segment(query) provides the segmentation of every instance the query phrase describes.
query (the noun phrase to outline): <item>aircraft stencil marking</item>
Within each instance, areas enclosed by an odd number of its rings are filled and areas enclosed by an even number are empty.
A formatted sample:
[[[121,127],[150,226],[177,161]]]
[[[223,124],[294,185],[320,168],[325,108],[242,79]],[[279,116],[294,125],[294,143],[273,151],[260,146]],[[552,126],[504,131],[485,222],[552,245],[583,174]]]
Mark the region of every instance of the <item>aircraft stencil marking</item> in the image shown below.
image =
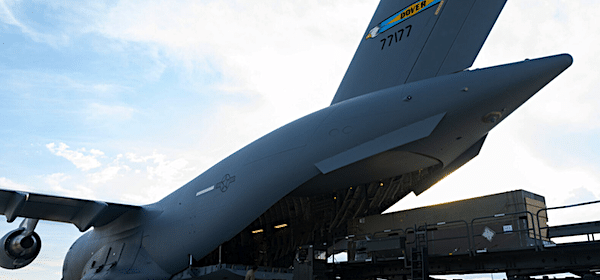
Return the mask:
[[[387,39],[388,39],[389,39],[388,47],[392,45],[392,42],[397,43],[401,41],[403,37],[405,29],[403,28],[390,35],[386,36],[388,37],[383,39],[379,41],[383,43],[381,49],[382,50],[385,48]],[[410,33],[412,29],[412,25],[409,25],[405,27],[407,29],[406,36],[404,37],[409,37]]]
[[[441,0],[440,4],[439,4],[437,9],[436,10],[434,14],[437,16],[439,13],[441,9],[441,8],[444,4],[444,1],[446,0]]]
[[[215,189],[215,186],[214,185],[210,187],[196,193],[196,196],[199,196],[204,194]]]
[[[196,196],[200,196],[214,190],[215,189],[219,189],[223,192],[226,192],[229,187],[231,183],[235,182],[235,176],[233,176],[233,177],[228,174],[226,174],[219,183],[218,183],[200,191],[196,193]]]
[[[216,184],[215,188],[218,189],[219,189],[223,192],[226,192],[229,187],[231,183],[235,182],[235,176],[232,177],[228,174],[226,174],[222,179],[222,181]]]
[[[371,39],[386,31],[400,23],[422,11],[427,9],[440,2],[440,0],[425,0],[423,1],[418,1],[412,4],[393,15],[388,18],[370,30],[367,35],[365,39]]]

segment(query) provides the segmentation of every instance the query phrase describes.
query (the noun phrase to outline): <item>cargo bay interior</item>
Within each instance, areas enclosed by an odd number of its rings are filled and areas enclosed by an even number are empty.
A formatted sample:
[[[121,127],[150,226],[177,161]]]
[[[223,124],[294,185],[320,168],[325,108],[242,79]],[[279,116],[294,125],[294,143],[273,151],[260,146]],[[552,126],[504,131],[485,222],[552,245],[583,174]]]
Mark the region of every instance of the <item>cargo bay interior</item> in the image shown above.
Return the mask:
[[[425,279],[437,275],[504,272],[511,279],[525,279],[539,275],[568,272],[587,279],[597,279],[596,271],[600,270],[600,243],[594,240],[594,233],[600,233],[600,221],[558,226],[548,226],[548,210],[582,206],[578,205],[547,208],[543,196],[523,190],[519,190],[385,214],[379,214],[393,204],[393,197],[403,196],[410,192],[408,186],[416,185],[427,176],[421,172],[402,177],[340,191],[333,197],[317,197],[305,198],[288,196],[275,205],[241,233],[202,260],[193,262],[187,270],[172,279],[238,279],[256,262],[260,265],[257,276],[262,272],[263,279]],[[588,241],[556,244],[552,238],[587,234]],[[343,261],[332,261],[332,255],[343,254]],[[582,204],[599,205],[600,200]]]

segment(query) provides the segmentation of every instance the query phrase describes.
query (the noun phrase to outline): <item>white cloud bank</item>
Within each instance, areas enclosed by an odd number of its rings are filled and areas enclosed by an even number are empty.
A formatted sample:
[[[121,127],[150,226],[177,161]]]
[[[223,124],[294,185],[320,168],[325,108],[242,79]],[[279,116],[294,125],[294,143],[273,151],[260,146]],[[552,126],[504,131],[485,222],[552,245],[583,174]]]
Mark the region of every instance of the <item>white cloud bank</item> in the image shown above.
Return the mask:
[[[25,191],[27,192],[35,190],[33,188],[22,184],[16,183],[7,178],[3,177],[0,177],[0,188],[8,189],[10,190]]]
[[[107,9],[101,18],[85,28],[122,43],[126,49],[133,45],[140,46],[152,53],[156,48],[170,64],[183,65],[189,72],[187,83],[193,85],[212,75],[220,77],[209,83],[209,89],[198,87],[199,92],[223,97],[228,95],[239,96],[250,102],[223,102],[216,105],[210,117],[221,123],[235,123],[235,137],[230,137],[225,141],[211,141],[202,145],[210,145],[209,151],[219,150],[225,151],[221,158],[247,144],[249,139],[255,139],[284,124],[329,104],[368,22],[379,1],[315,1],[287,2],[268,0],[257,2],[235,1],[186,1],[174,3],[159,1],[122,1]],[[220,126],[205,133],[223,138],[232,134],[222,130],[227,126]]]
[[[58,144],[53,143],[47,144],[46,148],[54,155],[67,159],[76,166],[78,171],[66,173],[56,173],[43,176],[45,184],[50,187],[50,191],[55,194],[71,197],[139,204],[145,204],[157,201],[198,175],[198,167],[189,167],[190,161],[184,157],[172,159],[167,155],[155,152],[150,155],[140,155],[130,152],[124,154],[110,155],[96,149],[90,149],[82,148],[72,149],[66,144],[62,142]],[[0,185],[12,189],[27,189],[5,178],[0,178]]]
[[[51,153],[55,155],[63,157],[71,162],[79,169],[86,171],[96,168],[100,167],[102,165],[97,158],[104,155],[104,153],[98,150],[92,149],[88,153],[84,147],[78,150],[69,150],[69,146],[64,143],[60,143],[57,145],[54,143],[50,143],[46,145],[46,146]]]

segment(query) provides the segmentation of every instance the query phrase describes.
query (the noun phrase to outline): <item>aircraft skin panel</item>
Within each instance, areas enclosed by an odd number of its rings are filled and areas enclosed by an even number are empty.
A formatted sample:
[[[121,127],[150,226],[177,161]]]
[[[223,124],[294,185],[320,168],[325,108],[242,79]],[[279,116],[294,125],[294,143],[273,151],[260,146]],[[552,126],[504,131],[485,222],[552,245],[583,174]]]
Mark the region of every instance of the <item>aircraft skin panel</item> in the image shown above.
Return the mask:
[[[138,206],[110,203],[88,200],[78,199],[24,192],[0,189],[0,214],[6,215],[9,222],[13,222],[16,217],[22,217],[60,222],[71,223],[75,224],[82,233],[93,226],[102,226],[107,224],[116,219],[123,214],[132,210],[141,210],[142,208]]]
[[[256,145],[252,149],[244,148],[235,153],[241,160],[242,158],[244,164],[250,164],[254,162],[267,159],[272,156],[289,151],[304,148],[312,135],[313,132],[330,113],[335,111],[335,109],[331,110],[324,110],[314,113],[285,125],[255,141]],[[275,135],[285,135],[285,141],[280,141],[276,142],[268,140]],[[298,129],[298,127],[302,127],[302,129]]]
[[[487,136],[487,134],[484,136],[469,148],[441,170],[435,173],[431,176],[425,179],[412,189],[415,195],[419,195],[431,187],[444,178],[452,173],[478,155]]]
[[[325,174],[319,174],[295,189],[290,195],[297,197],[309,197],[329,193],[352,186],[358,186],[405,174],[435,166],[441,165],[440,161],[431,157],[410,152],[402,151],[390,150],[369,157],[337,169]]]
[[[321,161],[315,164],[324,175],[330,172],[372,156],[411,142],[421,139],[430,135],[446,113],[442,113],[411,124],[367,142],[338,154],[334,156]]]
[[[452,73],[471,67],[489,34],[496,20],[504,7],[506,0],[484,1],[480,0],[475,2],[470,12],[454,42],[436,76]]]
[[[433,28],[426,41],[420,50],[419,56],[412,67],[409,75],[404,83],[416,81],[437,76],[440,68],[443,63],[462,28],[465,26],[465,20],[469,15],[473,5],[477,0],[464,0],[460,1],[445,1],[440,3],[441,7],[436,24]],[[470,66],[470,64],[457,70],[459,71]]]
[[[473,0],[405,1],[383,0],[376,11],[341,83],[331,104],[333,104],[381,89],[460,71],[471,66],[507,0]],[[384,30],[375,36],[368,37],[373,30],[385,23],[387,18],[393,15],[393,11],[402,11],[413,6],[413,4],[422,5],[423,8],[409,13],[404,20],[392,27]]]
[[[456,37],[464,23],[464,19],[468,16],[471,7],[476,0],[472,0],[450,1],[439,2],[440,10],[437,15],[435,25],[431,30],[423,44],[419,46],[419,51],[418,56],[414,61],[414,65],[406,65],[410,70],[409,75],[403,80],[398,82],[406,83],[437,76],[437,73],[444,61],[444,60]]]

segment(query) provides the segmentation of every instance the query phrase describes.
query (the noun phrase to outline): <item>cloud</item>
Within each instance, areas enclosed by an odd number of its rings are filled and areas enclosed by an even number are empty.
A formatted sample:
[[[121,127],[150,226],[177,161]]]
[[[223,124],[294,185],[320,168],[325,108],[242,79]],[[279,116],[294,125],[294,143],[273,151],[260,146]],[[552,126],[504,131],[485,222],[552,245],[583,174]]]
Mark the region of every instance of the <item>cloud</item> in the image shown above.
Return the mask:
[[[581,188],[572,189],[569,193],[571,196],[565,199],[565,204],[575,204],[583,202],[588,202],[597,200],[596,196],[593,192],[588,189],[584,187],[579,187]]]
[[[72,179],[72,176],[61,173],[54,173],[45,177],[45,182],[51,187],[53,192],[59,195],[75,198],[91,199],[95,199],[96,195],[93,189],[91,188],[80,185],[77,185],[73,188],[63,187],[63,183],[68,181]]]
[[[146,204],[157,201],[198,175],[197,159],[191,158],[193,163],[190,168],[190,159],[183,157],[173,157],[155,151],[150,154],[138,154],[131,152],[115,155],[107,154],[99,149],[73,148],[63,142],[46,144],[46,148],[53,154],[69,160],[78,169],[71,171],[39,176],[48,188],[45,192],[63,196],[126,203]],[[12,189],[24,189],[26,186],[20,186],[5,178],[0,178],[0,186]]]
[[[12,25],[23,28],[23,26],[14,16],[4,0],[0,0],[0,21],[4,22],[6,24]]]
[[[93,183],[94,184],[105,183],[123,175],[120,175],[119,172],[124,169],[126,170],[128,168],[125,166],[110,166],[105,168],[98,172],[92,173],[87,175],[89,182]]]
[[[203,80],[216,73],[220,78],[216,81],[211,81],[211,88],[218,89],[217,94],[242,94],[258,100],[267,101],[259,112],[269,112],[273,117],[261,118],[272,129],[328,104],[355,50],[346,46],[356,44],[356,40],[361,37],[364,28],[363,24],[368,21],[377,1],[349,1],[339,2],[305,1],[291,4],[279,1],[264,1],[259,4],[240,1],[186,1],[174,3],[167,2],[123,1],[109,8],[94,27],[97,32],[109,38],[129,43],[138,43],[151,48],[160,48],[169,61],[180,63],[189,69],[201,69],[189,80]],[[321,16],[332,11],[345,16],[331,17]],[[362,9],[369,12],[360,13],[350,12],[355,9]],[[279,106],[275,104],[294,104],[294,106]],[[286,85],[283,95],[282,85]]]
[[[105,154],[101,151],[92,149],[87,155],[83,154],[86,153],[85,147],[77,151],[69,150],[69,146],[64,143],[60,143],[58,146],[54,143],[50,143],[46,145],[49,151],[55,155],[63,157],[71,162],[79,169],[86,171],[96,168],[100,167],[102,164],[96,158]]]
[[[188,161],[182,158],[171,161],[165,159],[167,155],[159,154],[155,154],[151,157],[154,159],[152,163],[158,164],[154,167],[150,166],[147,167],[148,178],[153,179],[157,178],[157,179],[168,182],[171,182],[179,178],[183,175],[181,171],[188,165]]]
[[[136,163],[140,163],[145,162],[152,157],[142,157],[137,155],[133,153],[126,153],[125,155],[127,159],[131,162]]]
[[[34,190],[33,188],[26,185],[16,183],[4,177],[0,177],[0,187],[6,189],[20,191],[24,191],[29,192]]]
[[[24,24],[19,20],[15,16],[11,9],[5,0],[0,0],[0,22],[17,27],[23,33],[36,42],[40,42],[45,43],[53,47],[58,47],[59,45],[63,45],[67,43],[69,39],[67,36],[63,35],[56,36],[42,33],[38,32],[32,28]],[[14,8],[19,9],[24,8],[20,5],[22,1],[18,1],[12,4],[18,7]]]
[[[119,166],[110,166],[108,167],[103,169],[102,171],[90,174],[87,175],[89,179],[90,182],[96,184],[100,183],[104,183],[114,179],[115,178],[119,175],[119,171],[123,168]]]
[[[59,173],[43,176],[44,181],[50,188],[51,192],[64,196],[129,203],[144,204],[157,201],[176,189],[180,187],[197,175],[198,170],[194,167],[189,167],[190,161],[185,158],[170,159],[167,155],[155,151],[150,155],[140,155],[130,152],[114,156],[103,152],[97,149],[72,149],[66,144],[62,143],[58,144],[52,143],[45,146],[54,154],[65,158],[72,162],[80,172]]]
[[[71,176],[69,176],[63,173],[56,173],[46,176],[46,180],[45,178],[46,183],[53,187],[59,188],[63,188],[61,186],[61,183],[71,178]]]
[[[148,179],[153,180],[155,179],[167,182],[171,182],[178,179],[183,175],[182,171],[186,170],[186,166],[190,163],[186,159],[182,158],[177,159],[173,160],[168,160],[166,155],[155,152],[150,156],[139,156],[133,153],[127,153],[125,156],[130,162],[135,163],[147,163],[150,159],[155,166],[146,166],[147,175]],[[135,171],[139,173],[139,169]]]
[[[128,172],[133,169],[127,165],[121,163],[120,160],[124,157],[120,153],[107,167],[98,172],[87,174],[88,181],[94,184],[106,183],[107,182],[116,179],[116,178],[125,176],[125,174],[122,174],[121,171]]]

